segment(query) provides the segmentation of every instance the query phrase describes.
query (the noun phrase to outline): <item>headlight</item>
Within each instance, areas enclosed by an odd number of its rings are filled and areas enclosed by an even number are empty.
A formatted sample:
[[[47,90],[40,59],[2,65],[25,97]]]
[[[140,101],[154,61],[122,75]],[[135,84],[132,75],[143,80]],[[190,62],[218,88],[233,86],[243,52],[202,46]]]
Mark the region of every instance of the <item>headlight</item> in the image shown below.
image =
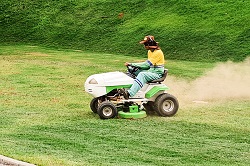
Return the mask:
[[[89,81],[89,84],[98,84],[96,80],[93,78]]]

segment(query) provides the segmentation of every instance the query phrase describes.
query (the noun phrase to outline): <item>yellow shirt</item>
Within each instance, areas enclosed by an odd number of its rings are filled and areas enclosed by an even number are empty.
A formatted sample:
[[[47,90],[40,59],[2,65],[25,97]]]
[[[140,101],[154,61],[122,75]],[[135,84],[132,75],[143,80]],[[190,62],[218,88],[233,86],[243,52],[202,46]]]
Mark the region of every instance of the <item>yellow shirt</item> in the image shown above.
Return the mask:
[[[150,61],[153,66],[164,65],[165,61],[164,59],[164,55],[162,51],[162,50],[159,49],[158,51],[157,49],[152,52],[149,50],[148,51],[148,61]]]
[[[132,66],[140,67],[143,70],[148,70],[150,72],[161,74],[165,73],[164,72],[164,65],[165,61],[164,59],[164,55],[162,51],[162,50],[159,49],[158,51],[157,49],[152,52],[149,49],[148,54],[148,58],[145,62],[137,63],[131,63]]]

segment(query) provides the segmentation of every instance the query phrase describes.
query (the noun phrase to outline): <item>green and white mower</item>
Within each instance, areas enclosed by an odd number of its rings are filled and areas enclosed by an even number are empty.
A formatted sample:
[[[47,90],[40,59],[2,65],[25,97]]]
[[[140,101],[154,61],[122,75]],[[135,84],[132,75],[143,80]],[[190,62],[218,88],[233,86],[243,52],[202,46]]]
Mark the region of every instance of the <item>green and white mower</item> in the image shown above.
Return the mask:
[[[179,106],[178,100],[172,95],[166,92],[169,88],[165,84],[161,84],[166,78],[168,71],[166,68],[162,78],[149,82],[142,87],[133,98],[125,99],[123,95],[119,93],[119,89],[127,89],[131,87],[134,81],[135,77],[134,72],[137,68],[133,66],[128,66],[128,73],[118,72],[110,72],[92,75],[88,77],[85,83],[85,91],[92,95],[94,97],[90,103],[90,107],[93,112],[98,114],[101,119],[109,119],[117,117],[124,118],[135,119],[139,118],[143,118],[147,116],[147,112],[156,112],[159,116],[168,117],[175,115],[178,110]]]

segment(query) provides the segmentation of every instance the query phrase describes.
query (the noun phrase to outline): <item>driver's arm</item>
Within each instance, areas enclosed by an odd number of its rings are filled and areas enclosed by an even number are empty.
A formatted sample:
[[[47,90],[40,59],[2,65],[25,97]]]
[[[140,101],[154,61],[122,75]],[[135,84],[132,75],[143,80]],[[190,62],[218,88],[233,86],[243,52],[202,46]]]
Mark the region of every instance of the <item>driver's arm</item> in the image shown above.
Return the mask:
[[[149,65],[148,61],[144,61],[146,62],[134,63],[129,63],[129,65],[141,68],[141,69],[148,70],[150,67],[150,63]]]

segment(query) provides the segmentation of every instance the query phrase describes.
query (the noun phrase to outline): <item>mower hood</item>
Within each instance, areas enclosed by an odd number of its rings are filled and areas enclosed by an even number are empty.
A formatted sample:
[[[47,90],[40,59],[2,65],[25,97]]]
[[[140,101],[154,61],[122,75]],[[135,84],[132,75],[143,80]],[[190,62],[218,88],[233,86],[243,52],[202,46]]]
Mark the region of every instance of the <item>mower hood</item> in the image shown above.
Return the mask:
[[[119,87],[131,85],[133,84],[134,79],[125,74],[125,73],[116,71],[118,72],[112,72],[97,74],[92,75],[88,77],[85,83],[85,91],[91,94],[95,97],[98,97],[107,94],[107,89],[110,87]]]

